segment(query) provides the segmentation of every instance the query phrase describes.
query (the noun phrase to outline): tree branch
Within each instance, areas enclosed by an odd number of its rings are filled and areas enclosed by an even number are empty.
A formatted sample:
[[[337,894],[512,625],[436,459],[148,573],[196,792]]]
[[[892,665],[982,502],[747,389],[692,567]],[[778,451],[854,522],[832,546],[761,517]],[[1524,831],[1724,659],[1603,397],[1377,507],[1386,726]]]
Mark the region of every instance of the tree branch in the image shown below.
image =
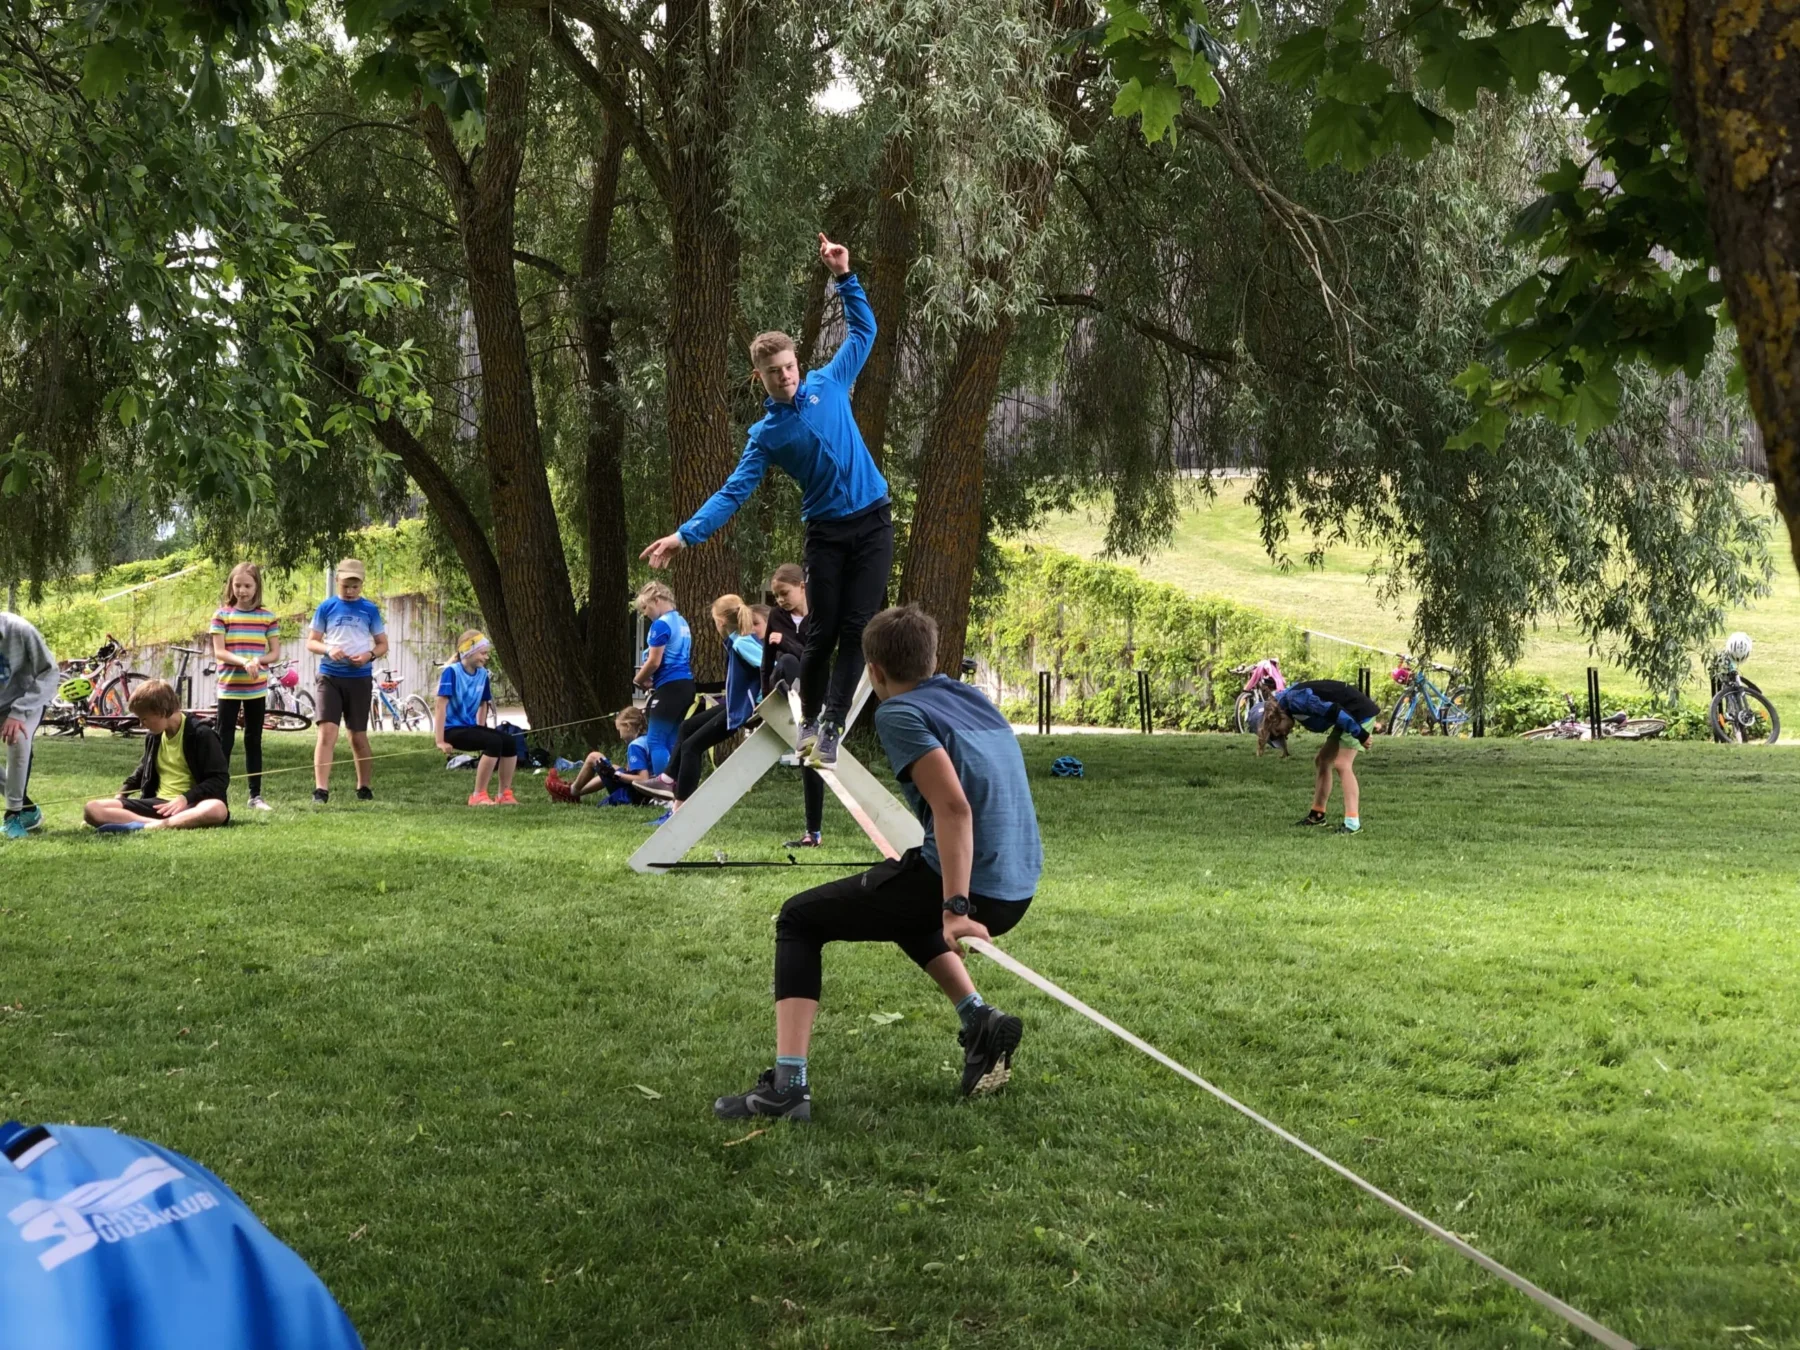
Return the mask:
[[[626,129],[633,150],[661,197],[668,202],[672,194],[670,170],[661,148],[647,130],[631,103],[628,87],[618,77],[610,78],[583,53],[565,23],[545,10],[532,11],[548,35],[552,49],[558,58],[595,97],[609,119]]]
[[[1142,335],[1181,354],[1190,360],[1218,366],[1230,366],[1236,364],[1237,356],[1231,349],[1210,348],[1191,342],[1165,326],[1132,314],[1111,309],[1104,301],[1088,293],[1050,293],[1040,296],[1039,305],[1045,307],[1074,307],[1101,313],[1111,313],[1127,326]]]
[[[424,139],[452,200],[459,220],[465,221],[474,203],[477,188],[468,165],[455,143],[454,136],[441,108],[426,102],[420,110],[419,123]]]
[[[515,261],[538,269],[550,275],[566,288],[572,287],[573,280],[567,270],[552,260],[516,247],[511,251]]]

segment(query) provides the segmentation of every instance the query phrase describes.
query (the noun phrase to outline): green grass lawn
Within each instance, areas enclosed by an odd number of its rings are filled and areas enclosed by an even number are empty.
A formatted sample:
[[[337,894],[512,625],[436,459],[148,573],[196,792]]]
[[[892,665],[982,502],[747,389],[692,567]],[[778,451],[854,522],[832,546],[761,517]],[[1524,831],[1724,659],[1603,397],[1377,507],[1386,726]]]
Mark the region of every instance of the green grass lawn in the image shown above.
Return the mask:
[[[1411,602],[1384,608],[1370,570],[1383,561],[1375,550],[1340,544],[1330,547],[1321,569],[1308,568],[1304,558],[1314,541],[1299,534],[1288,545],[1291,565],[1285,568],[1270,559],[1261,545],[1256,511],[1245,503],[1248,480],[1223,480],[1212,502],[1198,497],[1181,516],[1170,545],[1148,559],[1126,561],[1148,578],[1173,584],[1194,594],[1219,594],[1321,631],[1395,651],[1409,648]],[[1785,720],[1794,718],[1793,734],[1800,734],[1800,579],[1788,557],[1786,531],[1776,522],[1770,537],[1775,566],[1772,594],[1727,618],[1726,632],[1740,628],[1751,634],[1757,646],[1745,673],[1767,691]],[[1639,683],[1590,651],[1578,629],[1548,624],[1532,634],[1520,670],[1547,676],[1582,698],[1587,665],[1600,665],[1604,689],[1638,690]],[[1056,515],[1026,539],[1089,558],[1098,557],[1105,540],[1105,521],[1098,511]],[[1708,690],[1697,669],[1688,696],[1701,699]],[[1377,693],[1394,691],[1382,671],[1377,674]],[[1762,507],[1772,511],[1772,504],[1759,497]]]
[[[1027,1020],[1018,1072],[1005,1095],[972,1105],[956,1100],[954,1019],[926,978],[891,949],[833,948],[812,1062],[816,1123],[760,1134],[712,1119],[711,1098],[746,1086],[771,1059],[770,919],[787,893],[836,874],[815,869],[637,877],[623,863],[644,835],[644,812],[551,806],[531,779],[516,811],[468,811],[468,781],[423,756],[379,763],[374,804],[302,805],[304,773],[270,780],[278,811],[223,832],[100,839],[59,804],[45,836],[0,848],[0,1087],[6,1116],[115,1124],[213,1166],[324,1276],[372,1346],[1521,1347],[1579,1342],[1531,1304],[1093,1025],[973,957],[983,992]],[[1306,737],[1293,761],[1257,760],[1240,737],[1027,738],[1050,867],[1033,912],[1005,944],[1012,953],[1411,1204],[1641,1344],[1668,1347],[1800,1346],[1800,902],[1789,810],[1800,783],[1795,752],[1700,745],[1381,742],[1365,760],[1362,837],[1294,831],[1309,788]],[[138,747],[103,740],[42,745],[34,792],[46,802],[111,791]],[[767,782],[715,838],[735,856],[770,858],[799,825],[798,783]],[[836,858],[871,855],[832,802],[826,833]],[[1051,780],[1046,765],[1067,751],[1087,761],[1086,780]],[[275,764],[303,765],[309,738],[276,737]]]

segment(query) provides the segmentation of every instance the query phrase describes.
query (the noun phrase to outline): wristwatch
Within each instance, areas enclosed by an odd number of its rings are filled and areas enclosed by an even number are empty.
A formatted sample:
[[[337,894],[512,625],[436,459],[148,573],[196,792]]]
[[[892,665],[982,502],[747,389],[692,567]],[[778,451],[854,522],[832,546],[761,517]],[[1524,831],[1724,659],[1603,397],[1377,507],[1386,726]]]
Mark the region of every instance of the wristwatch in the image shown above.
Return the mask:
[[[959,917],[966,917],[970,912],[970,903],[967,897],[963,895],[957,895],[945,899],[943,903],[943,909],[946,913]]]

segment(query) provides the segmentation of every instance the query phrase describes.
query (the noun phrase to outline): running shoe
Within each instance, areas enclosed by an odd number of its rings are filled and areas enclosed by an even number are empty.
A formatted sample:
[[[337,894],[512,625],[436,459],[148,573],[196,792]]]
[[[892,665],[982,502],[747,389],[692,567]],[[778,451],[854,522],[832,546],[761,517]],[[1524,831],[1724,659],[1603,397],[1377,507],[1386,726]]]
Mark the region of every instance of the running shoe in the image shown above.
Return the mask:
[[[835,768],[843,729],[834,723],[821,722],[818,735],[809,760],[811,766],[817,768]]]
[[[548,796],[555,801],[567,803],[575,801],[571,788],[561,777],[557,769],[553,768],[545,775],[544,784]]]
[[[147,822],[138,821],[112,822],[102,824],[96,827],[97,833],[113,835],[134,833],[142,831],[147,827]]]
[[[494,799],[494,804],[501,806],[516,806],[518,803],[514,794],[510,789],[504,790],[497,799]]]
[[[329,790],[321,788],[314,788],[312,796],[313,803],[321,805],[327,804],[329,800]]]
[[[654,819],[649,824],[651,828],[659,827],[668,823],[673,817],[675,813],[672,807]]]
[[[489,807],[497,805],[496,801],[485,793],[472,793],[467,800],[467,805],[471,807]]]
[[[790,849],[797,848],[822,847],[822,833],[817,831],[808,831],[798,839],[784,842],[783,847]]]
[[[666,801],[672,800],[676,789],[675,781],[664,774],[636,783],[636,789],[645,795]]]
[[[368,786],[359,786],[356,790],[356,799],[360,801],[373,801],[373,796],[372,787]]]
[[[803,764],[809,760],[819,739],[821,729],[818,721],[809,719],[801,722],[798,732],[796,746],[796,754],[799,762]]]
[[[267,812],[274,809],[260,794],[250,797],[248,805],[255,810]]]
[[[14,813],[10,813],[6,816],[2,833],[5,838],[14,840],[26,838],[30,832],[40,829],[44,823],[41,809],[35,805],[29,805]]]
[[[1323,812],[1309,811],[1305,817],[1293,823],[1298,827],[1321,827],[1327,825],[1327,818]]]
[[[991,1006],[982,1009],[977,1024],[959,1031],[958,1039],[965,1049],[965,1062],[961,1085],[962,1095],[969,1097],[985,1095],[1000,1089],[1009,1080],[1011,1062],[1022,1037],[1022,1020]]]
[[[1353,835],[1361,833],[1361,829],[1360,825],[1353,827],[1346,825],[1340,825],[1331,832],[1337,834]]]
[[[811,1121],[810,1088],[794,1085],[779,1091],[775,1086],[775,1069],[764,1070],[753,1088],[741,1095],[721,1097],[715,1100],[714,1109],[716,1116],[722,1119],[743,1119],[757,1117],[782,1118],[802,1122]]]

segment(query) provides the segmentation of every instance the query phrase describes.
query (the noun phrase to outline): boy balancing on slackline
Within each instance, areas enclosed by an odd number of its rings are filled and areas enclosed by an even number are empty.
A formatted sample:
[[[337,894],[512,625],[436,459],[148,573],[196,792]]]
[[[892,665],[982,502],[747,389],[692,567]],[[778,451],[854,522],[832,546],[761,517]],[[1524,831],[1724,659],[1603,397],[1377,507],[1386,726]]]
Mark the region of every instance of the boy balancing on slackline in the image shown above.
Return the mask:
[[[1358,748],[1368,749],[1371,738],[1366,724],[1378,714],[1378,707],[1370,696],[1346,682],[1326,679],[1302,682],[1275,693],[1253,712],[1259,758],[1271,743],[1287,758],[1287,737],[1296,723],[1313,731],[1329,733],[1315,760],[1315,790],[1310,810],[1297,826],[1324,827],[1334,771],[1342,784],[1344,821],[1339,833],[1359,833],[1359,784],[1353,767]],[[1344,745],[1346,734],[1356,743]]]
[[[848,250],[820,235],[820,259],[835,276],[848,332],[828,366],[801,376],[792,339],[780,332],[763,332],[750,343],[750,359],[766,392],[766,415],[751,427],[739,464],[723,486],[676,532],[654,541],[641,555],[654,569],[666,566],[677,551],[704,543],[750,498],[772,463],[787,472],[802,488],[802,517],[806,525],[804,551],[810,627],[801,664],[802,721],[797,747],[803,760],[831,767],[863,666],[861,639],[864,627],[884,602],[893,553],[893,526],[888,486],[863,441],[851,408],[850,389],[877,336],[873,312],[850,266]]]
[[[1001,936],[1022,920],[1042,871],[1042,850],[1029,785],[1017,740],[1002,714],[974,688],[936,673],[937,625],[918,608],[885,609],[870,621],[862,638],[870,679],[880,700],[874,723],[893,769],[926,830],[924,845],[865,873],[803,892],[787,901],[775,921],[776,1064],[745,1094],[717,1099],[714,1110],[720,1118],[779,1117],[803,1121],[812,1118],[806,1057],[821,990],[821,948],[829,941],[892,941],[927,972],[956,1007],[964,1052],[963,1095],[981,1095],[1005,1085],[1022,1032],[1021,1019],[984,1004],[961,960],[961,938]]]

